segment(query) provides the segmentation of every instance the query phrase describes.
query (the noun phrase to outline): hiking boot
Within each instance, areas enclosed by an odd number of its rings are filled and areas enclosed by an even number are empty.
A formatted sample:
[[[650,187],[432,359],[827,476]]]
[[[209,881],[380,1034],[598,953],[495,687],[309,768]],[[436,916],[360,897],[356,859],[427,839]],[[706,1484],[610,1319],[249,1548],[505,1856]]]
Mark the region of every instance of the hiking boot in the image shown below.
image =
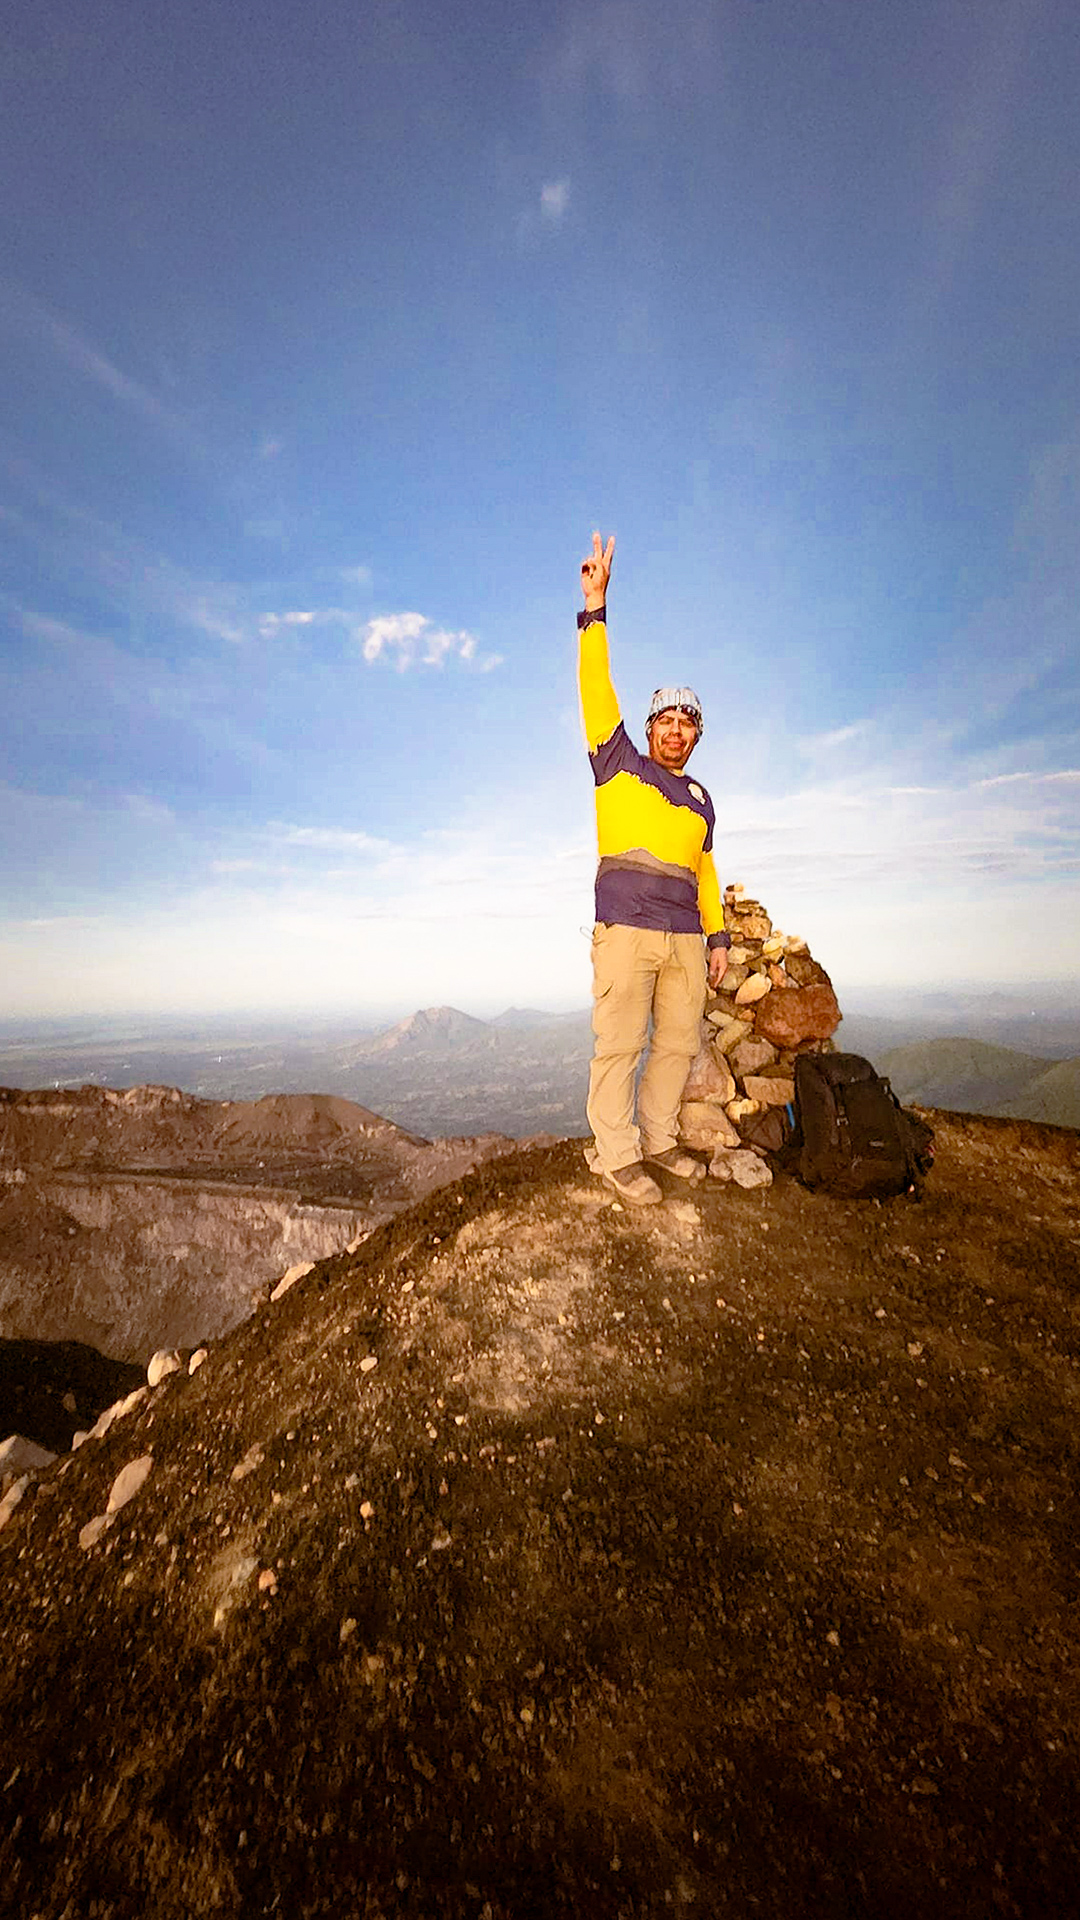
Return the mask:
[[[623,1200],[634,1205],[647,1205],[659,1203],[663,1197],[660,1187],[651,1179],[642,1163],[638,1162],[618,1170],[602,1172],[602,1180]]]
[[[705,1169],[701,1162],[680,1148],[676,1147],[657,1154],[647,1156],[651,1164],[657,1166],[678,1179],[694,1184],[705,1178]]]

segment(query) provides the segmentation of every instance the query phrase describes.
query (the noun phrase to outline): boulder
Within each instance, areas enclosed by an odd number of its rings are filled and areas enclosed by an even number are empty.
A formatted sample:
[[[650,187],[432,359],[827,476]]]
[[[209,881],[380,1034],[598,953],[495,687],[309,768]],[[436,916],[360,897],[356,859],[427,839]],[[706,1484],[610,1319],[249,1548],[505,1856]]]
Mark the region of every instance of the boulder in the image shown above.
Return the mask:
[[[824,983],[801,987],[799,992],[771,993],[768,1001],[757,1010],[756,1032],[780,1048],[795,1049],[808,1040],[823,1040],[830,1037],[840,1022],[840,1008],[826,975]]]
[[[736,1006],[744,1006],[753,1005],[771,992],[771,982],[766,974],[751,973],[738,989],[735,998]],[[757,1023],[760,1030],[761,1017],[759,1014]]]
[[[725,912],[725,925],[735,941],[763,941],[769,938],[772,932],[771,920],[758,903],[753,903],[749,910],[728,908]]]
[[[183,1363],[180,1354],[177,1350],[161,1349],[154,1353],[147,1367],[147,1383],[150,1388],[155,1387],[170,1374],[181,1369]]]
[[[714,1156],[709,1167],[709,1174],[722,1181],[733,1181],[745,1188],[771,1185],[773,1176],[769,1167],[756,1153],[748,1149],[739,1149],[732,1151],[719,1150]]]
[[[767,1107],[759,1115],[747,1117],[740,1128],[741,1136],[745,1145],[761,1153],[777,1153],[785,1144],[789,1132],[784,1111],[778,1107]]]
[[[0,1444],[0,1479],[5,1481],[39,1471],[49,1466],[57,1457],[55,1453],[20,1435],[14,1433]]]
[[[731,1071],[722,1053],[718,1059],[713,1047],[705,1045],[692,1064],[683,1092],[683,1102],[713,1102],[722,1105],[735,1096],[735,1082]]]
[[[794,1079],[748,1075],[743,1080],[746,1096],[762,1107],[780,1107],[794,1102]]]
[[[689,1148],[713,1153],[720,1147],[739,1147],[738,1133],[721,1107],[702,1101],[687,1101],[681,1106],[679,1118],[679,1140]]]
[[[721,1027],[736,1017],[738,1011],[733,990],[730,994],[720,989],[706,1015],[707,1020],[714,1026]],[[752,1016],[744,1013],[743,1019],[748,1022]]]
[[[776,1048],[767,1040],[755,1033],[741,1040],[731,1053],[731,1063],[735,1073],[741,1077],[759,1072],[761,1068],[773,1064],[777,1058]]]
[[[804,948],[800,950],[787,949],[784,963],[786,971],[797,986],[807,986],[821,984],[830,984],[828,975],[825,970]]]
[[[720,1011],[716,1028],[714,1045],[725,1055],[729,1055],[734,1048],[752,1032],[749,1016],[743,1019],[730,1018]],[[707,1017],[712,1021],[712,1014]]]

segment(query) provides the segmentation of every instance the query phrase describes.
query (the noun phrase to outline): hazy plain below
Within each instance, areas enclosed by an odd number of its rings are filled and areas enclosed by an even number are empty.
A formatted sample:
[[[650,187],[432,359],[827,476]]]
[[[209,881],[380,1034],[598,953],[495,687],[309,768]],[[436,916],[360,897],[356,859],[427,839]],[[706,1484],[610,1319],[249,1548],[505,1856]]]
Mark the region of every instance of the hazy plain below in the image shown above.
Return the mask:
[[[496,1131],[519,1137],[539,1132],[574,1134],[585,1132],[584,1097],[591,1038],[588,1009],[558,1013],[516,1008],[484,1020],[452,1007],[422,1009],[399,1021],[232,1014],[195,1020],[167,1016],[0,1022],[0,1084],[17,1087],[169,1085],[211,1099],[256,1099],[275,1091],[341,1094],[428,1138]],[[1019,991],[954,988],[950,991],[839,991],[845,1018],[836,1038],[839,1047],[866,1055],[888,1073],[903,1100],[1080,1125],[1080,1006],[1073,982]]]

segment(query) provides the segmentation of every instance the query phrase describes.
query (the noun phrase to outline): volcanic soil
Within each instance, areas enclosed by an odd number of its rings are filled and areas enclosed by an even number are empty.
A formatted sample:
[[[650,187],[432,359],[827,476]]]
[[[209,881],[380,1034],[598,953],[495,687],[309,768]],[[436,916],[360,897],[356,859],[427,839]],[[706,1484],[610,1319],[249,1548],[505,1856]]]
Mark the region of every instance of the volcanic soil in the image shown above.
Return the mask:
[[[0,1411],[26,1373],[32,1342],[69,1343],[74,1351],[89,1352],[144,1366],[157,1348],[195,1346],[226,1333],[249,1316],[255,1296],[273,1286],[291,1266],[322,1258],[358,1240],[403,1208],[518,1143],[497,1134],[425,1141],[346,1099],[331,1095],[273,1094],[252,1102],[204,1100],[170,1087],[140,1085],[124,1091],[88,1085],[79,1089],[0,1090]],[[66,1386],[82,1404],[85,1382],[73,1374]]]
[[[519,1916],[895,1916],[1076,1915],[1080,1883],[1078,1530],[1080,1137],[1065,1130],[937,1113],[937,1162],[922,1202],[838,1203],[781,1176],[769,1191],[670,1187],[663,1207],[630,1213],[587,1176],[575,1141],[492,1161],[413,1206],[218,1342],[196,1374],[174,1373],[137,1409],[30,1487],[1,1534],[0,1911],[32,1920],[194,1915],[519,1920]],[[103,1520],[122,1469],[136,1493]]]

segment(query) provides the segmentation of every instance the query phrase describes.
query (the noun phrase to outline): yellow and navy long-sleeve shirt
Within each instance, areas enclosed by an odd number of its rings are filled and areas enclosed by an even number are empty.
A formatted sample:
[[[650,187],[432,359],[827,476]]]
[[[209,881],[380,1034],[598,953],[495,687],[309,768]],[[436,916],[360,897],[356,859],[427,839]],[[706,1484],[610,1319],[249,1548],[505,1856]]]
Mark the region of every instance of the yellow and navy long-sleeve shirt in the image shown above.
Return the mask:
[[[578,615],[580,692],[589,755],[595,778],[599,859],[595,892],[597,921],[671,932],[705,932],[709,946],[728,945],[712,849],[715,815],[708,792],[687,775],[670,772],[637,750],[626,733],[610,674],[605,613],[583,613]]]

